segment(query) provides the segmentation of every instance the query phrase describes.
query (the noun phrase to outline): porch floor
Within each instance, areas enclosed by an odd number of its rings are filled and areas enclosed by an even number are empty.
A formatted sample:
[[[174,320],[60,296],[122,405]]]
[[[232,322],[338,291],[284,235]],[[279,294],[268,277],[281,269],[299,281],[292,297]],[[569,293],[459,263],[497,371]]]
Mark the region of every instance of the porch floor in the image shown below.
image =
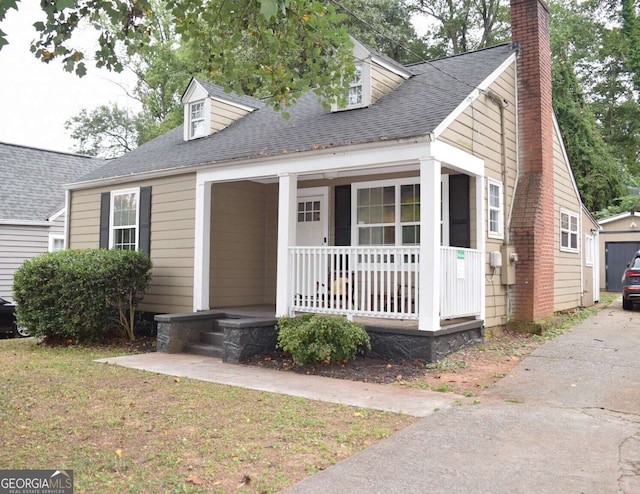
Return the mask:
[[[383,327],[393,329],[418,330],[418,320],[413,320],[391,319],[367,317],[354,317],[354,321],[369,327]],[[230,314],[253,317],[275,318],[275,305],[264,304],[266,305],[260,305],[236,307],[227,307],[215,308],[214,310]],[[463,318],[440,321],[441,329],[452,329],[458,326],[463,326],[467,327],[474,322],[483,325],[483,322],[470,317],[468,318]]]

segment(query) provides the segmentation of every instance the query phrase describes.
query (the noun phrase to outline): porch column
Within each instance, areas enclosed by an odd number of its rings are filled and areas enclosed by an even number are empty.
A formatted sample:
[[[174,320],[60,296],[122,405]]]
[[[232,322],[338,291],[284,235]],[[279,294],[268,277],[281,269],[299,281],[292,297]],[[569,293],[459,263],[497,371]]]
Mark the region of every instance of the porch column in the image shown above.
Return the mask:
[[[211,182],[202,181],[199,176],[196,182],[195,238],[194,253],[193,307],[195,311],[210,309],[209,293],[210,273],[210,237],[211,215]]]
[[[419,330],[440,330],[440,325],[440,230],[441,191],[440,187],[441,165],[440,161],[430,158],[420,160],[420,208],[421,228],[419,286]]]
[[[276,317],[283,317],[289,315],[289,306],[290,302],[289,285],[290,281],[289,268],[289,247],[295,245],[296,237],[296,211],[295,211],[297,195],[297,175],[287,173],[279,176],[278,230],[277,265],[276,310]]]

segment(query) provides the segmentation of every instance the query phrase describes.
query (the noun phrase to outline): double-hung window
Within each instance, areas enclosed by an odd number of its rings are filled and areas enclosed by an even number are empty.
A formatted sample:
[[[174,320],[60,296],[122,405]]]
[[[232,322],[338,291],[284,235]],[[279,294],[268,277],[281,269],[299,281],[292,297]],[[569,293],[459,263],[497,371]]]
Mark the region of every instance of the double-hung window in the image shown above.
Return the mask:
[[[201,137],[205,135],[205,125],[204,116],[205,106],[203,101],[195,102],[190,104],[189,110],[190,118],[190,138],[194,138]]]
[[[562,209],[560,211],[560,251],[578,252],[578,231],[579,227],[578,216],[576,213]]]
[[[113,191],[111,194],[110,237],[110,247],[115,249],[128,250],[138,250],[139,194],[140,190],[136,188],[127,190]]]
[[[347,107],[351,107],[358,106],[362,105],[363,101],[363,68],[362,64],[355,64],[355,73],[351,81],[349,89],[347,95]]]
[[[383,182],[360,184],[354,184],[355,192],[355,208],[356,240],[357,245],[416,245],[420,243],[420,184],[414,183],[415,179],[406,179],[399,182]]]
[[[502,183],[496,180],[489,178],[488,181],[488,236],[491,238],[504,238],[504,222],[503,185]]]

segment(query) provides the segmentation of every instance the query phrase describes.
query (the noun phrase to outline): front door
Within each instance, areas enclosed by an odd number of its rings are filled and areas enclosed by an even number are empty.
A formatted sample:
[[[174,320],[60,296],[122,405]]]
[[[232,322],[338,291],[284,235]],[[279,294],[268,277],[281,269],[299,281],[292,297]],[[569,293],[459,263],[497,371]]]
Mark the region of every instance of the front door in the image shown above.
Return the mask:
[[[296,212],[296,246],[319,247],[328,245],[328,187],[318,187],[314,188],[298,189]],[[309,297],[317,297],[326,292],[327,280],[327,267],[324,254],[309,257],[315,260],[312,265],[301,267],[304,272],[301,295],[310,301]]]
[[[298,194],[296,212],[297,217],[296,226],[296,246],[324,246],[328,245],[328,211],[327,207],[328,201],[328,189],[324,187],[299,189]]]

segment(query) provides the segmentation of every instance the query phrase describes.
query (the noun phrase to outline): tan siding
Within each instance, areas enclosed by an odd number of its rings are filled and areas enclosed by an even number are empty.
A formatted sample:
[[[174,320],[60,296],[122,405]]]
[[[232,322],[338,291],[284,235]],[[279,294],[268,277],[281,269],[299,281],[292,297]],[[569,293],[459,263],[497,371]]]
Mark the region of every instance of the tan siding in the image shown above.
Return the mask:
[[[371,67],[371,102],[372,104],[379,99],[392,91],[404,80],[402,77],[372,62]]]
[[[581,277],[582,271],[582,245],[583,239],[580,227],[578,236],[579,252],[564,252],[560,250],[560,212],[561,208],[576,215],[581,222],[581,203],[574,188],[569,170],[562,151],[560,137],[554,132],[553,148],[554,152],[554,195],[555,199],[554,214],[554,227],[555,231],[554,242],[556,254],[554,258],[554,310],[559,311],[574,308],[581,305],[582,299]]]
[[[232,123],[240,119],[249,112],[232,105],[215,100],[211,100],[211,132],[217,132],[227,127]]]
[[[442,134],[440,139],[452,145],[463,149],[484,160],[486,176],[502,182],[506,193],[505,204],[508,212],[513,200],[516,177],[516,158],[515,69],[513,64],[488,88],[508,102],[503,114],[504,122],[507,171],[505,180],[503,176],[501,126],[501,114],[499,108],[484,94],[479,96]],[[488,329],[506,324],[509,293],[508,288],[502,284],[500,268],[493,271],[489,264],[490,251],[500,251],[504,241],[486,237],[486,302],[485,325]],[[472,231],[472,246],[475,247],[476,212],[475,207],[475,182],[470,180]],[[487,182],[485,177],[483,184],[485,200],[485,222],[488,216],[487,207]]]
[[[269,303],[275,303],[275,254],[277,246],[277,236],[275,232],[277,197],[277,186],[256,184],[251,182],[236,182],[223,184],[213,184],[212,191],[210,302],[211,307],[240,306]]]
[[[603,225],[600,234],[599,244],[600,250],[600,288],[606,291],[606,257],[605,244],[611,242],[640,242],[640,216],[637,212],[634,216],[627,216],[614,221],[609,222]],[[634,228],[630,227],[633,223],[637,226]]]
[[[154,267],[152,271],[153,279],[141,306],[141,310],[156,312],[190,312],[193,308],[193,270],[195,227],[195,174],[187,174],[179,176],[168,177],[129,183],[125,185],[74,191],[71,192],[71,213],[69,225],[71,248],[98,248],[99,237],[100,207],[101,193],[125,188],[152,186],[151,249],[151,257]]]

